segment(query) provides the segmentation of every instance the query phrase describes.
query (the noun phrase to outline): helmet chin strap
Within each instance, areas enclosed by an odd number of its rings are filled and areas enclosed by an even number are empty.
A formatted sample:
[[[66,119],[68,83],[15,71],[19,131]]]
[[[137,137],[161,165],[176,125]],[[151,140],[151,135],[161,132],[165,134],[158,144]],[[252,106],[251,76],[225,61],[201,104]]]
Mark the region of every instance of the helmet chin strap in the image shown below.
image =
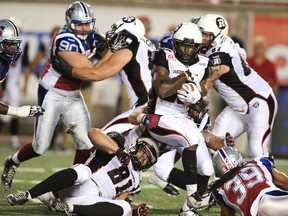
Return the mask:
[[[216,45],[212,45],[215,40],[220,34],[222,30],[220,30],[220,32],[215,36],[214,37],[210,44],[210,46],[214,47],[215,46],[217,45],[215,44]]]

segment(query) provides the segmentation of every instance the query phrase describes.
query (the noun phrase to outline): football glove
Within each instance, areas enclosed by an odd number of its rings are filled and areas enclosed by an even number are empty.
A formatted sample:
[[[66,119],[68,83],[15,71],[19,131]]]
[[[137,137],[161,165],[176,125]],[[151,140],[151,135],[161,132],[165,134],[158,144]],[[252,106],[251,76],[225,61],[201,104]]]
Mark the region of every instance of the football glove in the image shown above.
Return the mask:
[[[224,143],[227,147],[228,146],[234,147],[235,145],[235,141],[233,136],[228,132],[227,132],[224,139]]]
[[[30,106],[30,109],[28,117],[32,117],[36,116],[36,117],[40,115],[44,115],[43,114],[45,111],[42,107],[38,106]]]
[[[137,121],[138,123],[142,123],[144,125],[149,129],[152,129],[157,127],[160,117],[159,115],[153,114],[139,114],[137,117]]]
[[[132,216],[147,216],[149,212],[149,208],[145,203],[141,203],[139,204],[133,208],[132,212]]]
[[[128,166],[129,162],[130,162],[130,158],[129,154],[125,152],[125,151],[120,148],[115,152],[117,153],[115,153],[118,159],[123,166]]]
[[[180,101],[186,104],[196,104],[201,98],[201,94],[196,85],[191,83],[184,83],[182,86],[182,88],[185,90],[178,89],[177,92],[177,96]],[[193,90],[192,88],[193,86]]]
[[[72,76],[72,67],[63,59],[59,56],[57,56],[53,55],[51,59],[52,66],[55,70],[55,71],[61,75],[71,78]]]

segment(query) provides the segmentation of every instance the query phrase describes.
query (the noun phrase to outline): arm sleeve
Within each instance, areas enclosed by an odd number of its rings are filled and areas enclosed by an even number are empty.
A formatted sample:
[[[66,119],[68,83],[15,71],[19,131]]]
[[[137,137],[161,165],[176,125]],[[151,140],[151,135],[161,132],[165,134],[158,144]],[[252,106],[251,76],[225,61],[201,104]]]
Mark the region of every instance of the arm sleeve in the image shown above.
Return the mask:
[[[227,66],[231,65],[231,58],[229,54],[224,52],[216,52],[214,53],[209,56],[210,62],[210,66],[228,65]]]
[[[154,52],[153,53],[151,57],[151,61],[154,65],[158,65],[164,67],[169,71],[168,62],[166,58],[166,54],[164,50],[160,49]]]

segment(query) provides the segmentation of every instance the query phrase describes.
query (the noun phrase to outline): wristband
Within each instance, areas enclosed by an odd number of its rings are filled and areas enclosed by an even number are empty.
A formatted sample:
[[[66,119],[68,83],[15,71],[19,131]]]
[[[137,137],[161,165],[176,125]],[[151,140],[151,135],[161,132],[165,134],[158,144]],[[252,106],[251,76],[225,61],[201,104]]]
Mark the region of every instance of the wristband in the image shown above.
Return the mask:
[[[16,116],[17,110],[17,108],[16,107],[8,106],[8,108],[7,115]]]
[[[186,77],[186,79],[191,79],[191,71],[190,73],[189,69],[185,71],[184,72],[184,73]]]
[[[8,108],[7,115],[15,116],[20,117],[28,117],[30,112],[31,106],[26,105],[26,106],[19,107],[15,107],[9,106]]]
[[[189,78],[189,74],[185,71],[184,73],[186,77],[187,80]]]

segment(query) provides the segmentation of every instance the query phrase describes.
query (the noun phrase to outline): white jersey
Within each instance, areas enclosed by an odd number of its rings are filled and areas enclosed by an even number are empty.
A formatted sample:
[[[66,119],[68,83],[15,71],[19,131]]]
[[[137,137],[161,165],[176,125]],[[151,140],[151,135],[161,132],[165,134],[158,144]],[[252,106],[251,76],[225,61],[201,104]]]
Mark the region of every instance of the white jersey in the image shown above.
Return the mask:
[[[189,66],[182,63],[176,58],[174,52],[169,49],[163,49],[156,53],[155,54],[155,60],[159,63],[156,63],[166,68],[169,72],[169,77],[172,78],[176,77],[180,74],[184,73],[184,71],[189,70],[194,81],[196,85],[200,86],[200,81],[206,78],[208,74],[207,69],[209,59],[201,55],[197,55],[197,62]],[[187,111],[185,107],[181,101],[177,99],[177,94],[176,94],[164,99],[157,98],[156,103],[155,110],[155,114],[162,115],[186,115]],[[154,97],[156,96],[151,96]]]
[[[235,47],[235,43],[228,39],[223,43],[207,51],[206,56],[210,58],[212,66],[223,65],[229,66],[230,70],[228,73],[223,74],[220,78],[215,81],[214,86],[216,90],[220,95],[232,109],[241,114],[246,114],[248,108],[248,104],[253,98],[258,97],[265,99],[269,97],[272,92],[272,89],[267,82],[260,77],[247,63],[239,54],[239,53]]]
[[[45,67],[41,75],[40,84],[45,88],[56,92],[61,95],[65,96],[76,97],[80,94],[79,92],[81,87],[82,81],[78,79],[65,77],[56,72],[52,66],[50,58],[49,58]],[[68,52],[77,52],[81,53],[85,56],[89,56],[91,52],[88,46],[85,41],[78,39],[67,27],[63,27],[58,34],[53,40],[51,47],[51,55],[57,55],[59,51]]]
[[[99,188],[101,193],[101,197],[109,199],[113,199],[114,198],[118,195],[124,192],[128,192],[137,187],[140,183],[140,173],[134,170],[131,161],[127,167],[121,165],[119,161],[116,156],[114,156],[107,165],[106,165],[100,169],[96,172],[92,174],[91,178],[93,182],[97,183],[97,185]]]
[[[132,43],[127,47],[133,54],[133,56],[129,62],[123,68],[120,73],[121,78],[125,86],[130,103],[130,107],[135,106],[139,106],[145,104],[148,100],[148,92],[152,85],[151,80],[152,79],[151,75],[151,71],[148,66],[149,65],[148,56],[148,51],[155,51],[156,48],[152,42],[144,37],[135,34],[124,30],[121,34],[124,34],[132,40]]]

